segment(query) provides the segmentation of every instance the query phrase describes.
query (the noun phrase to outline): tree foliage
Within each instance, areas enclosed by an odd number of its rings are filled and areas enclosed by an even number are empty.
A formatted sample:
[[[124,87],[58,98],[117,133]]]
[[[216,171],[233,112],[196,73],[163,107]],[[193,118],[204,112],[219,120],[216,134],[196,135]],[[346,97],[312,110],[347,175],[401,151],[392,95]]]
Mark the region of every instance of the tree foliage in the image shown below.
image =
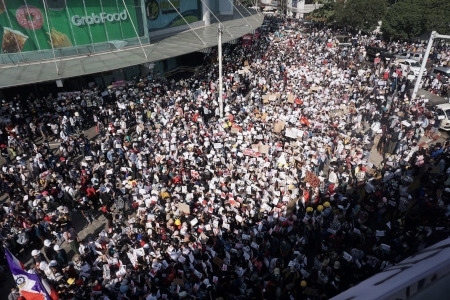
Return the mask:
[[[426,15],[427,17],[425,26],[427,31],[436,31],[441,34],[450,34],[450,1],[446,0],[447,1],[441,0],[427,0],[426,3]]]
[[[407,0],[405,1],[400,1],[392,5],[387,12],[382,22],[382,26],[381,30],[384,35],[397,39],[409,40],[420,35],[426,31],[426,17],[425,13],[426,7],[424,0]]]
[[[336,6],[336,20],[339,25],[344,26],[349,26],[353,28],[358,30],[369,31],[375,29],[379,22],[385,14],[387,10],[388,5],[386,0],[349,0],[342,5],[344,6]]]
[[[410,40],[423,34],[433,31],[443,34],[450,34],[450,1],[434,0],[400,0],[391,6],[383,19],[382,30],[385,35],[397,39]]]
[[[377,27],[379,20],[383,20],[381,30],[385,37],[404,40],[411,40],[432,31],[436,31],[441,34],[450,34],[450,0],[349,0],[345,1],[341,0],[331,3],[326,0],[317,0],[326,4],[312,12],[307,18],[311,20],[329,23],[334,23],[339,26],[347,26],[357,30],[371,31]]]
[[[330,23],[334,21],[336,16],[336,11],[340,10],[336,7],[340,4],[338,3],[332,2],[328,2],[321,6],[320,8],[316,9],[307,16],[307,19],[310,20],[320,22]]]

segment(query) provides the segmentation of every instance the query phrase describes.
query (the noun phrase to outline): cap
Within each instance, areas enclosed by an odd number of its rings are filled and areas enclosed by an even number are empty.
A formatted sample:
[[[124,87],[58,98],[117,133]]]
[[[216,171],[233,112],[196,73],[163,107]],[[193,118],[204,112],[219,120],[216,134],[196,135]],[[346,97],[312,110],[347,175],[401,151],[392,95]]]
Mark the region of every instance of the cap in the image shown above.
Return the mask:
[[[75,282],[75,278],[69,278],[67,281],[68,284],[71,285]]]
[[[58,264],[56,260],[51,260],[49,264],[50,267],[54,267],[58,265]]]
[[[328,208],[326,207],[330,207],[330,204],[327,200],[325,203],[324,201],[323,207]]]
[[[174,223],[177,227],[178,226],[181,225],[181,221],[178,219],[176,219]]]
[[[40,250],[35,249],[33,250],[32,250],[31,254],[32,256],[36,256],[40,254],[41,253]]]
[[[306,210],[307,214],[309,212],[313,212],[314,209],[311,207],[307,207]]]
[[[51,245],[51,241],[49,239],[45,239],[47,240],[44,240],[44,246],[50,247],[49,246]]]
[[[304,280],[302,280],[300,284],[301,287],[303,288],[307,287],[307,282]]]
[[[317,209],[319,212],[323,211],[324,207],[322,205],[318,205],[317,208]]]
[[[59,251],[61,249],[59,245],[55,245],[53,249],[56,251]]]

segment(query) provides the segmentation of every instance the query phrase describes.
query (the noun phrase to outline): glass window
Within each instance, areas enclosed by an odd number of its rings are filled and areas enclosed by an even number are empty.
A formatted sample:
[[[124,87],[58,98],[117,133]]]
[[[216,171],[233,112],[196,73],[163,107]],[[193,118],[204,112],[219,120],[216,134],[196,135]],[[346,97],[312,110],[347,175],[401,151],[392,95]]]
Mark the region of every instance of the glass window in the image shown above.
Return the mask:
[[[201,1],[195,0],[174,0],[170,1],[164,0],[147,0],[145,3],[145,9],[147,20],[148,30],[151,32],[162,30],[179,26],[186,25],[186,22],[191,23],[199,21],[202,19],[201,12]]]

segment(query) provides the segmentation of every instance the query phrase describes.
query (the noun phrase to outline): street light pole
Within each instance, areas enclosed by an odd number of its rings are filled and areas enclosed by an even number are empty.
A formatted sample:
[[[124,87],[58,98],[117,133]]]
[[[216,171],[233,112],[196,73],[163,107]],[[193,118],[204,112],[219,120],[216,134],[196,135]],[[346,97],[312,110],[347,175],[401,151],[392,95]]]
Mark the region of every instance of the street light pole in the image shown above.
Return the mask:
[[[222,67],[222,37],[223,31],[220,24],[219,23],[218,32],[218,52],[219,72],[219,82],[218,86],[219,94],[219,100],[218,98],[219,108],[220,118],[223,118],[223,88]]]
[[[430,36],[430,37],[426,50],[425,54],[424,54],[421,66],[413,91],[412,96],[411,98],[414,99],[417,95],[418,90],[422,79],[423,74],[426,69],[426,66],[430,51],[434,41],[434,39],[438,38],[445,39],[450,39],[450,35],[445,35],[439,34],[435,31],[433,31]]]

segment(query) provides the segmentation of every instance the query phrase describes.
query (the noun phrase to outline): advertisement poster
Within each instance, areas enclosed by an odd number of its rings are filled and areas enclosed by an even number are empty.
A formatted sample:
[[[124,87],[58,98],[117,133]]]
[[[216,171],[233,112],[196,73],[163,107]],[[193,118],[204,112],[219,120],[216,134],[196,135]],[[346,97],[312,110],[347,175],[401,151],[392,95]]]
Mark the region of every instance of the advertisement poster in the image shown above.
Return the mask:
[[[201,20],[201,0],[171,0],[170,2],[167,0],[145,0],[145,11],[147,19],[148,31],[154,31],[179,26],[186,24],[185,20],[189,23],[195,22]]]
[[[136,18],[140,10],[135,0],[91,0],[87,1],[49,0],[0,0],[0,33],[2,37],[1,53],[12,53],[41,50],[55,49],[96,43],[114,40],[121,40],[129,38],[135,38],[136,34],[132,22],[139,34],[139,25]]]

